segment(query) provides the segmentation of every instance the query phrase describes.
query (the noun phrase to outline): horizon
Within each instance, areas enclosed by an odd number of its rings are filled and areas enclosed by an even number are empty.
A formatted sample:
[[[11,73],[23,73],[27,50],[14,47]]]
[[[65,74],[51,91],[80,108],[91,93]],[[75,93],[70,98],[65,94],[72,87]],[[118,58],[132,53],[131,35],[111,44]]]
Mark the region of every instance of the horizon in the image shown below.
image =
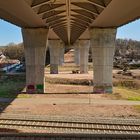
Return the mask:
[[[15,25],[1,19],[0,20],[0,32],[1,30],[0,37],[0,46],[6,46],[11,43],[18,44],[23,42],[21,31],[21,28]],[[129,40],[131,39],[135,41],[140,41],[140,30],[138,30],[140,26],[140,19],[133,21],[129,23],[118,28],[117,32],[116,39],[124,39]]]
[[[9,42],[9,43],[4,45],[0,45],[0,49],[2,47],[7,47],[9,44],[14,43],[12,44],[17,45],[23,43],[23,41],[21,42],[16,43],[14,42]],[[130,39],[124,38],[116,38],[116,40],[121,39],[121,40],[125,40],[129,41],[130,40],[140,42],[140,40],[136,40],[129,38]]]

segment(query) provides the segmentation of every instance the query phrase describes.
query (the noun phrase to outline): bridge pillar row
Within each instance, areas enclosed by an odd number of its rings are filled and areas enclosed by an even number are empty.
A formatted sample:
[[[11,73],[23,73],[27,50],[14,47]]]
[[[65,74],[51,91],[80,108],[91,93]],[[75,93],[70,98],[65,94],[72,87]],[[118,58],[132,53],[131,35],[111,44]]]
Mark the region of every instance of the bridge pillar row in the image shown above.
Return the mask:
[[[60,56],[62,55],[61,52],[62,54],[62,49],[60,40],[49,40],[49,44],[50,56],[50,74],[58,74],[58,67],[60,64],[61,62],[62,64],[62,60],[60,63]]]
[[[82,74],[87,73],[88,73],[88,59],[89,53],[90,41],[88,40],[79,40],[79,44],[80,54],[80,73],[84,73]]]
[[[80,66],[80,54],[79,41],[76,41],[75,45],[74,43],[74,60],[76,65],[79,66]]]
[[[59,64],[61,67],[64,63],[64,59],[65,47],[63,42],[61,40],[60,45],[60,53]]]
[[[44,28],[23,28],[22,31],[24,46],[25,51],[26,69],[26,92],[29,93],[44,93],[45,91],[45,87],[44,83],[45,79],[44,76],[45,68],[45,64],[46,52],[48,29]]]
[[[90,29],[91,41],[92,55],[93,63],[94,77],[93,82],[94,80],[94,85],[93,92],[96,93],[112,93],[113,84],[112,83],[112,75],[113,63],[113,59],[115,48],[116,31],[118,31],[114,28],[92,28]]]

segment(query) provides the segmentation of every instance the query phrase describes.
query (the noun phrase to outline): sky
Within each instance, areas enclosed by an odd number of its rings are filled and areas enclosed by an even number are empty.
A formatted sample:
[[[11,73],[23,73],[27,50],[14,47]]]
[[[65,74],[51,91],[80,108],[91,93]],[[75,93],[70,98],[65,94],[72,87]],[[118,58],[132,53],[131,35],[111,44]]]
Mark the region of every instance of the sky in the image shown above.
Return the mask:
[[[21,29],[18,27],[5,21],[1,20],[0,21],[0,46],[4,46],[10,43],[15,43],[17,44],[22,42],[22,40]],[[127,39],[131,39],[140,41],[140,20],[137,20],[133,22],[123,26],[119,28],[118,29],[117,34],[117,38]]]

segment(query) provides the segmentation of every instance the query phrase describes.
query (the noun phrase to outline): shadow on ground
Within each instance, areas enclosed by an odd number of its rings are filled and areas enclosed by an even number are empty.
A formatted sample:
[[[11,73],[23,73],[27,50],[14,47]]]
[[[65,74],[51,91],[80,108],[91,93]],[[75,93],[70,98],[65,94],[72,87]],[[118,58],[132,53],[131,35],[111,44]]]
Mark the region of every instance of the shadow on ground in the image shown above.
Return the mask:
[[[15,100],[25,87],[25,75],[15,75],[11,74],[13,75],[2,75],[0,78],[0,114],[3,113],[6,108]]]
[[[63,94],[67,94],[65,95],[70,94],[76,94],[74,95],[82,94],[86,94],[84,95],[89,94],[93,94],[93,92],[82,92],[78,91],[80,92],[61,92],[57,93],[53,92],[50,92],[44,93],[48,95],[49,94],[54,95],[52,94],[57,94],[58,96]]]

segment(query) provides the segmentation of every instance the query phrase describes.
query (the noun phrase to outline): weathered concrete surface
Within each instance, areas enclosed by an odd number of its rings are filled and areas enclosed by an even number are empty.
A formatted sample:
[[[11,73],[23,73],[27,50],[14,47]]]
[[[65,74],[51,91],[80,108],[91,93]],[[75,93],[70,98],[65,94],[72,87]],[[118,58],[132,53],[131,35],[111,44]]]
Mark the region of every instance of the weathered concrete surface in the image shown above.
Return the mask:
[[[88,59],[89,53],[90,41],[88,40],[79,40],[79,44],[80,54],[80,73],[88,73]]]
[[[111,28],[102,29],[100,28],[92,28],[94,29],[90,29],[91,39],[92,54],[93,60],[94,78],[94,92],[97,93],[112,93],[112,77],[113,59],[115,46],[116,30],[117,29]]]
[[[33,29],[27,28],[23,28],[25,29],[22,29],[23,40],[25,49],[26,68],[26,80],[27,92],[39,92],[43,93],[45,92],[44,89],[45,89],[44,84],[44,72],[45,64],[46,52],[48,29],[44,28],[37,28]]]
[[[76,65],[79,66],[80,66],[80,54],[79,41],[76,41],[75,45],[74,43],[74,60]]]
[[[109,27],[118,27],[125,24],[137,19],[140,17],[140,0],[104,0],[103,4],[100,0],[80,0],[76,1],[72,0],[66,1],[65,0],[53,1],[54,3],[53,4],[58,6],[49,6],[52,5],[52,1],[44,0],[12,0],[14,1],[8,0],[0,0],[0,15],[1,19],[3,19],[17,25],[21,27],[26,27],[30,28],[37,27],[51,27],[49,33],[49,39],[57,39],[61,38],[65,43],[66,44],[73,44],[80,36],[80,39],[88,39],[90,38],[88,30],[89,27],[100,27],[104,28]],[[46,10],[47,10],[51,11],[52,15],[48,14],[46,14]],[[60,11],[64,11],[62,13],[58,14]],[[51,16],[51,20],[49,19]],[[47,8],[49,7],[50,9]],[[55,25],[57,24],[58,26]]]
[[[60,53],[59,64],[61,67],[64,63],[64,59],[65,47],[63,42],[60,42]]]
[[[50,64],[50,74],[58,74],[58,64]]]
[[[63,58],[62,59],[61,61],[61,57],[63,57],[63,52],[64,52],[63,49],[63,47],[60,41],[61,40],[49,40],[49,44],[50,56],[50,73],[53,74],[58,74],[58,67],[60,63],[60,60],[62,65]]]

